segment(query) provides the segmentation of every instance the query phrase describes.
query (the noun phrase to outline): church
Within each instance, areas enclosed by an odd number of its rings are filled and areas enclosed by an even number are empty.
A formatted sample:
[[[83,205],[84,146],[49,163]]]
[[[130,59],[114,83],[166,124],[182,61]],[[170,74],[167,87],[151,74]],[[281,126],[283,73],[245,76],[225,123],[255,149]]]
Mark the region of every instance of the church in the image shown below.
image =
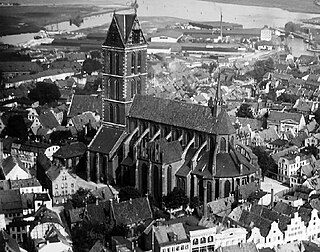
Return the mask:
[[[129,185],[136,187],[141,193],[150,195],[160,203],[162,197],[171,191],[175,187],[182,188],[188,197],[198,196],[206,202],[225,197],[234,193],[237,187],[253,182],[259,183],[261,174],[256,157],[250,149],[236,141],[236,131],[225,108],[221,95],[221,88],[219,82],[215,99],[206,106],[186,103],[174,100],[161,99],[146,95],[147,81],[147,43],[136,14],[119,14],[115,13],[102,48],[104,62],[103,67],[103,93],[102,98],[103,110],[103,124],[87,148],[87,179],[99,182],[114,184],[122,186]]]

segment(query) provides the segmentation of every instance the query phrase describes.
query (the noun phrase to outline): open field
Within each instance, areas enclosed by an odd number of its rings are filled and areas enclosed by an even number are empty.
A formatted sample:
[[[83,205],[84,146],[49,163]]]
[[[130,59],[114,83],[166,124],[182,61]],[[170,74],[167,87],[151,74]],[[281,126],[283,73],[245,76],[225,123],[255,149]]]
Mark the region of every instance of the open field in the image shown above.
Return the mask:
[[[246,5],[250,6],[271,7],[278,8],[292,12],[298,12],[320,14],[320,6],[316,5],[313,0],[202,0],[205,1],[220,3],[231,4]]]
[[[37,5],[35,6],[24,6],[4,7],[0,7],[0,36],[14,34],[32,32],[36,32],[40,29],[46,25],[59,22],[68,21],[78,16],[83,17],[94,14],[106,12],[113,11],[114,8],[101,7],[96,6],[82,5],[51,5],[41,6]]]

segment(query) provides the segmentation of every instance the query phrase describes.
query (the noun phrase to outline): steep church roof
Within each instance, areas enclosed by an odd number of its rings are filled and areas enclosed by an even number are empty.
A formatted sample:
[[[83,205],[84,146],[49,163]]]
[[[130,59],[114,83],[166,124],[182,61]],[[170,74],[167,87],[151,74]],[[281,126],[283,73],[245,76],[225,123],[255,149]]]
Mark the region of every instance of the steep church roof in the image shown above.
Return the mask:
[[[222,110],[218,116],[216,122],[214,129],[215,129],[215,133],[218,135],[226,135],[235,134],[236,132],[235,127],[233,126],[229,116],[227,113],[228,112],[224,109],[222,109]]]
[[[174,126],[209,133],[215,133],[214,121],[211,113],[211,109],[208,107],[200,105],[181,102],[167,99],[163,99],[145,95],[135,95],[131,108],[128,114],[128,117],[136,118]]]
[[[110,25],[108,33],[105,41],[103,45],[106,46],[112,46],[125,47],[128,43],[131,38],[131,34],[133,29],[139,31],[140,36],[143,38],[145,44],[147,42],[146,41],[141,30],[139,22],[136,14],[114,14],[112,21]]]

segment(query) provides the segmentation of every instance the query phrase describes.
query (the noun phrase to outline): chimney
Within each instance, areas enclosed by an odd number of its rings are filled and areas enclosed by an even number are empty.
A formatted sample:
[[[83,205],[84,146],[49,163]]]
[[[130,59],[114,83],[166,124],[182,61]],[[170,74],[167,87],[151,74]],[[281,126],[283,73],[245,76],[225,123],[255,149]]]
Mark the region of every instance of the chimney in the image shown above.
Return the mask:
[[[96,201],[95,202],[97,206],[99,205],[99,201],[98,196],[94,197],[96,198]]]
[[[0,139],[0,167],[2,167],[3,159],[3,141],[4,140]]]
[[[208,218],[208,214],[207,199],[207,181],[204,181],[204,195],[203,210],[203,215],[206,220]]]
[[[272,209],[274,202],[274,190],[275,189],[271,188],[271,197],[270,206]]]

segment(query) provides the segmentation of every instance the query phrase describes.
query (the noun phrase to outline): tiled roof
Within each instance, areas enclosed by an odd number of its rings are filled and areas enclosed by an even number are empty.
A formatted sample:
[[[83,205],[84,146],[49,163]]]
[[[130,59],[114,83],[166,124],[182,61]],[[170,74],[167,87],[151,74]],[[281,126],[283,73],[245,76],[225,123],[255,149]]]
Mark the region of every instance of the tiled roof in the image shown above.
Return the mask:
[[[49,209],[45,206],[43,205],[34,213],[35,221],[35,226],[38,222],[42,223],[46,223],[48,222],[60,224],[62,226],[63,226],[60,219],[59,215],[54,211]],[[31,228],[30,229],[31,231]]]
[[[68,113],[68,117],[73,117],[84,112],[85,112],[89,111],[99,113],[97,114],[102,115],[102,100],[100,96],[92,95],[73,95],[71,104]]]
[[[54,158],[59,158],[66,159],[70,158],[77,157],[81,156],[85,154],[87,148],[85,144],[81,142],[77,142],[69,144],[60,147],[58,151],[56,151],[53,155]]]
[[[0,191],[0,213],[6,213],[12,211],[22,211],[22,202],[20,192],[19,190],[2,190],[4,191]]]
[[[163,246],[169,244],[176,244],[182,241],[187,241],[187,236],[184,228],[182,223],[175,223],[177,224],[167,225],[160,225],[156,227],[154,227],[154,232],[157,243],[161,246]],[[176,236],[176,238],[173,237]]]
[[[215,126],[214,119],[211,113],[211,109],[208,107],[195,104],[191,104],[167,99],[156,98],[151,96],[143,95],[135,95],[131,108],[128,115],[130,117],[151,121],[168,125],[210,133],[215,133]]]
[[[124,139],[126,137],[126,133],[121,129],[113,128],[109,126],[105,125],[102,125],[99,129],[96,135],[87,148],[91,151],[107,154],[109,154],[111,150],[115,147],[117,143],[121,143]]]
[[[12,180],[10,181],[11,185],[11,188],[14,189],[23,188],[28,187],[41,186],[38,180],[34,177],[32,178],[26,179]]]
[[[251,182],[253,183],[247,183],[249,184],[239,186],[238,191],[239,189],[240,194],[243,199],[248,199],[249,196],[255,192],[259,190],[259,185],[255,182]]]
[[[254,243],[242,243],[238,245],[234,245],[222,247],[217,247],[219,248],[214,251],[218,252],[259,252],[259,251]]]
[[[245,227],[250,228],[256,227],[259,229],[262,236],[265,237],[267,236],[269,232],[271,227],[272,221],[269,220],[262,217],[262,216],[252,212],[245,210],[243,210],[241,216],[239,220],[239,223]]]
[[[230,196],[225,198],[224,198],[213,201],[208,203],[208,207],[210,211],[210,213],[221,217],[229,215],[231,211],[231,207],[234,202],[234,196]]]
[[[93,246],[90,250],[89,252],[106,252],[107,250],[106,248],[100,240],[97,240]]]
[[[92,113],[93,112],[85,112],[85,113],[75,116],[71,119],[73,123],[73,124],[77,131],[81,131],[83,130],[83,126],[89,124],[92,126],[93,125],[96,123],[96,120]]]
[[[148,199],[143,197],[121,202],[120,203],[114,202],[112,204],[113,213],[115,220],[117,224],[121,224],[122,223],[126,225],[139,222],[142,221],[152,218],[152,214]]]
[[[79,207],[81,208],[77,208],[68,210],[68,212],[70,219],[70,223],[73,224],[82,222],[84,213],[84,209],[86,208],[83,207]]]
[[[281,214],[284,214],[291,217],[294,213],[295,212],[297,211],[297,208],[290,206],[290,205],[283,202],[277,202],[277,203],[272,209],[277,212]]]
[[[223,109],[216,119],[216,123],[214,126],[214,130],[215,134],[222,135],[226,135],[235,134],[236,132],[235,127],[233,126],[229,116],[227,113],[228,112],[224,109]]]
[[[3,160],[2,166],[3,170],[5,176],[9,174],[13,168],[17,165],[23,170],[28,173],[29,173],[25,168],[23,164],[20,159],[16,156],[8,156],[7,158]]]
[[[110,215],[110,202],[108,201],[103,201],[105,202],[100,202],[97,204],[88,204],[86,210],[86,216],[90,222],[105,223]]]
[[[295,122],[300,123],[300,120],[303,115],[298,113],[281,112],[277,111],[270,111],[269,118],[268,116],[268,121],[274,122],[276,123],[280,123],[282,121],[287,120],[291,120]]]
[[[6,62],[0,62],[0,71],[3,72],[33,72],[33,73],[37,72],[41,72],[43,69],[38,64],[34,62],[20,61],[15,61],[11,62],[10,61]]]
[[[59,126],[60,125],[56,118],[51,111],[48,111],[48,112],[41,114],[38,118],[42,126],[43,127],[49,129],[53,129]]]
[[[8,234],[3,230],[0,230],[0,251],[21,252],[19,251],[21,251],[18,244],[16,240],[14,239]]]
[[[46,174],[51,181],[53,181],[59,176],[61,169],[60,167],[55,166],[51,166],[46,172]]]

